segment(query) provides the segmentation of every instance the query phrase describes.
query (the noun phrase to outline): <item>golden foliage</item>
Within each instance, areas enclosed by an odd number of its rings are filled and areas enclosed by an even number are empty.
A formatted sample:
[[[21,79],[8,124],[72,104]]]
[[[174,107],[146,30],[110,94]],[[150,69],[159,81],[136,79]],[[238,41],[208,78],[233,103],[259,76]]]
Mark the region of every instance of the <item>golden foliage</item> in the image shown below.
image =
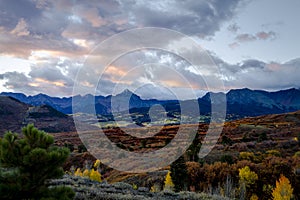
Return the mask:
[[[253,194],[250,199],[251,200],[259,200],[258,196],[255,194]]]
[[[278,182],[277,180],[276,182],[276,186],[273,191],[272,194],[274,200],[290,200],[292,198],[293,188],[291,186],[289,179],[282,175],[281,175]]]
[[[100,163],[100,160],[97,159],[94,164],[93,167],[96,169],[98,169],[100,165],[101,161]]]
[[[100,160],[96,160],[93,166],[93,167],[97,169],[90,169],[92,170],[86,169],[82,172],[80,168],[77,168],[77,169],[74,173],[75,176],[85,177],[95,181],[101,182],[102,181],[102,177],[100,171],[99,173],[98,168],[100,164]]]
[[[101,182],[102,180],[101,179],[101,175],[98,170],[96,170],[92,169],[89,176],[90,179],[96,181]]]
[[[81,168],[77,168],[77,169],[74,174],[76,176],[81,176],[82,178],[83,175],[80,169]]]
[[[174,184],[171,177],[171,173],[169,170],[168,172],[165,179],[164,184],[165,184],[164,187],[165,190],[173,190],[174,188]]]
[[[83,172],[83,177],[89,177],[90,175],[90,171],[87,169],[86,168]]]
[[[240,152],[239,157],[240,160],[246,160],[253,161],[255,156],[254,153],[250,152]]]
[[[244,166],[246,167],[239,169],[239,177],[241,182],[244,183],[245,183],[246,187],[252,185],[256,182],[257,179],[258,181],[258,175],[254,172],[252,172],[248,166]]]
[[[137,190],[138,188],[139,187],[135,184],[132,185],[132,186],[134,190]]]

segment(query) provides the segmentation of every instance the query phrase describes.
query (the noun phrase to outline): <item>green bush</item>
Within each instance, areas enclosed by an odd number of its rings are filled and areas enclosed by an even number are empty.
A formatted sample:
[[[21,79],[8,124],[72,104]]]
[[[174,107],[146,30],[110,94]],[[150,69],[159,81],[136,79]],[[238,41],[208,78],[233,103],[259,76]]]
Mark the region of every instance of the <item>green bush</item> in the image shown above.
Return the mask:
[[[47,188],[47,181],[53,178],[60,178],[64,173],[62,167],[69,154],[69,150],[66,148],[60,148],[53,146],[54,141],[53,137],[44,132],[37,129],[32,125],[28,125],[22,129],[23,136],[19,137],[17,134],[10,132],[6,133],[3,139],[0,139],[0,195],[2,199],[73,199],[74,193],[70,188],[62,187],[57,187]]]

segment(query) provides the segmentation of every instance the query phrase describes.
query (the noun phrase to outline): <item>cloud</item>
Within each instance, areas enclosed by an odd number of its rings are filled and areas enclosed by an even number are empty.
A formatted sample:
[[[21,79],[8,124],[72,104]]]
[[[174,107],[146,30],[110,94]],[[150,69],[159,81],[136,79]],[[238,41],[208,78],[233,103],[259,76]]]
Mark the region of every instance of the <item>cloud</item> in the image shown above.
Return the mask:
[[[26,22],[23,18],[21,18],[16,26],[11,32],[11,34],[14,34],[18,36],[27,36],[31,33],[28,30],[28,26]]]
[[[269,32],[261,31],[254,34],[245,33],[236,35],[234,42],[230,43],[228,46],[231,48],[235,48],[239,46],[240,46],[241,43],[251,42],[259,40],[264,40],[264,41],[268,40],[272,40],[276,39],[277,34],[273,31],[267,31]]]
[[[230,43],[228,46],[233,49],[238,47],[239,46],[240,46],[238,42],[232,42],[234,43]]]
[[[0,74],[0,79],[5,82],[4,87],[16,91],[20,91],[28,94],[45,93],[55,96],[71,95],[76,74],[86,56],[101,42],[113,35],[132,28],[149,27],[156,27],[169,28],[193,36],[205,38],[213,36],[224,23],[232,19],[238,11],[241,5],[249,0],[227,0],[217,1],[211,0],[161,1],[129,0],[120,1],[114,0],[84,1],[62,0],[58,1],[42,0],[22,0],[18,1],[0,1],[0,54],[6,56],[20,57],[28,60],[33,65],[28,73],[8,72]],[[188,63],[180,58],[162,51],[142,51],[137,53],[127,54],[125,58],[121,58],[110,66],[97,86],[98,93],[109,95],[118,83],[121,87],[136,87],[143,84],[148,86],[138,91],[147,96],[151,96],[149,91],[166,92],[166,97],[170,97],[165,87],[170,87],[184,94],[188,90],[196,90],[199,94],[205,89],[205,79],[214,79],[221,78],[227,88],[250,87],[254,88],[273,89],[300,85],[298,78],[300,61],[296,59],[286,63],[264,62],[252,59],[235,64],[229,64],[213,55],[214,62],[220,67],[221,74],[208,64],[204,63],[199,67],[200,72],[196,70]],[[226,28],[233,34],[234,40],[229,46],[233,49],[246,42],[263,41],[276,39],[277,35],[274,31],[261,31],[253,33],[240,33],[240,27],[236,24],[231,24]],[[185,53],[195,57],[193,49],[187,48],[183,38],[168,39],[167,35],[158,39],[157,43],[169,47],[186,48]],[[82,86],[87,88],[94,87],[93,83],[99,79],[100,68],[94,71],[84,71]],[[123,45],[117,47],[126,50],[133,48],[130,38]],[[114,49],[108,47],[106,52],[100,52],[98,56],[114,55]],[[190,82],[191,88],[175,74],[175,70]],[[117,46],[118,40],[113,44],[109,44]],[[142,66],[138,69],[133,68],[137,66]],[[159,97],[159,93],[154,93]]]
[[[240,28],[236,23],[232,24],[227,27],[227,30],[233,33],[237,33]]]
[[[266,67],[266,63],[264,63],[264,62],[253,59],[249,59],[251,60],[246,60],[239,64],[239,65],[242,70],[245,69],[256,69],[254,68],[264,69]]]
[[[107,22],[100,16],[99,15],[97,8],[91,8],[77,7],[74,12],[75,16],[79,16],[86,20],[87,21],[93,26],[91,27],[95,27],[97,28],[102,26],[106,24]]]
[[[168,28],[182,32],[186,34],[202,36],[203,37],[212,35],[219,30],[222,23],[232,18],[235,14],[238,6],[241,1],[235,0],[213,1],[195,1],[191,0],[183,1],[166,1],[156,2],[127,0],[129,1],[120,1],[123,10],[127,10],[129,22],[139,27],[144,26],[161,27]]]
[[[276,33],[273,31],[265,32],[264,31],[256,33],[256,38],[262,40],[274,39],[276,37]]]
[[[0,75],[0,80],[4,81],[4,87],[10,90],[18,92],[22,92],[31,95],[39,93],[45,93],[54,96],[68,96],[72,95],[72,91],[74,82],[78,69],[81,65],[76,65],[76,61],[64,60],[60,60],[53,58],[48,60],[48,62],[42,62],[36,65],[32,66],[29,73],[19,72],[14,71],[12,72],[6,72]]]
[[[21,91],[25,93],[30,93],[35,90],[34,89],[34,88],[29,85],[30,81],[30,80],[24,73],[16,72],[7,72],[3,74],[0,74],[0,80],[4,80],[5,82],[3,86],[8,89],[10,90],[17,91]]]
[[[31,55],[32,51],[42,50],[47,51],[55,51],[64,56],[84,56],[98,44],[102,41],[115,34],[133,28],[153,26],[157,27],[170,28],[191,35],[195,35],[201,37],[209,37],[219,30],[222,24],[233,17],[237,11],[239,5],[246,0],[203,1],[197,1],[189,0],[184,2],[176,1],[172,1],[152,2],[140,0],[133,0],[119,1],[115,0],[109,1],[102,0],[98,1],[81,1],[63,0],[59,1],[39,0],[21,0],[17,2],[13,1],[0,1],[0,25],[1,29],[0,46],[0,51],[2,55],[10,55],[25,58]],[[77,41],[85,41],[84,46],[82,42]]]
[[[195,91],[197,95],[202,95],[203,91],[207,91],[206,80],[221,79],[227,89],[247,87],[253,89],[278,90],[284,88],[299,87],[300,81],[298,76],[300,73],[300,58],[283,63],[271,62],[267,63],[259,60],[253,59],[245,60],[241,63],[231,64],[227,63],[214,55],[211,56],[220,71],[210,65],[198,66],[200,73],[194,70],[190,64],[175,56],[167,54],[166,52],[142,51],[116,61],[109,66],[98,83],[99,75],[96,68],[92,72],[90,69],[82,74],[84,82],[80,84],[84,91],[94,91],[95,86],[97,90],[95,94],[108,95],[113,92],[118,93],[126,89],[137,91],[144,98],[151,98],[151,94],[153,94],[152,98],[173,98],[175,94],[169,91],[177,91],[176,95],[183,99],[192,98]],[[54,57],[46,62],[41,62],[36,65],[31,67],[31,71],[28,74],[16,72],[8,72],[0,74],[0,78],[7,89],[28,94],[45,93],[54,96],[67,96],[72,95],[74,80],[81,65],[69,59],[61,60]],[[221,88],[213,85],[210,89],[220,92]],[[97,83],[96,87],[93,83]]]
[[[300,72],[300,59],[297,59],[283,63],[279,63],[275,62],[266,63],[261,61],[252,59],[253,60],[246,60],[240,63],[233,65],[228,64],[224,62],[218,64],[221,66],[222,78],[224,80],[224,84],[228,89],[233,88],[242,88],[247,87],[253,89],[275,90],[279,90],[285,88],[299,88],[300,82],[298,75]]]
[[[254,35],[248,34],[240,34],[236,36],[235,39],[236,41],[240,43],[245,42],[255,41],[257,39]]]

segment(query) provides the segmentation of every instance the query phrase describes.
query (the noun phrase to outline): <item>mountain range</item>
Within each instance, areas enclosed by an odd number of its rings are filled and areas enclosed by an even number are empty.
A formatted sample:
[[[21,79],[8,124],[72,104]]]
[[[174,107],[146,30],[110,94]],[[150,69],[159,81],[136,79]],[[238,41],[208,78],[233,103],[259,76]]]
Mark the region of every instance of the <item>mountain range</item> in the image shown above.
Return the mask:
[[[209,115],[211,111],[211,95],[215,95],[216,105],[220,104],[221,106],[222,101],[218,102],[218,95],[221,96],[226,95],[227,105],[227,116],[229,119],[234,118],[241,118],[249,116],[256,116],[268,114],[276,114],[300,110],[300,90],[295,88],[273,92],[271,92],[260,90],[253,90],[246,88],[242,89],[233,89],[226,93],[215,93],[209,92],[202,97],[195,100],[184,100],[186,101],[171,100],[143,99],[129,90],[125,90],[121,93],[114,96],[94,96],[89,94],[84,96],[79,95],[72,97],[65,97],[61,98],[48,96],[44,94],[40,94],[32,96],[27,96],[21,93],[2,92],[0,95],[12,97],[24,103],[34,106],[38,106],[47,105],[65,114],[72,114],[72,100],[73,98],[79,101],[81,105],[76,105],[78,111],[84,113],[93,113],[95,108],[97,114],[102,115],[109,115],[112,113],[112,109],[116,112],[125,112],[128,107],[130,112],[148,112],[151,106],[157,104],[161,105],[170,113],[180,112],[180,103],[188,104],[197,101],[202,115]],[[86,102],[95,102],[94,106]],[[112,99],[114,104],[112,108],[111,105]]]

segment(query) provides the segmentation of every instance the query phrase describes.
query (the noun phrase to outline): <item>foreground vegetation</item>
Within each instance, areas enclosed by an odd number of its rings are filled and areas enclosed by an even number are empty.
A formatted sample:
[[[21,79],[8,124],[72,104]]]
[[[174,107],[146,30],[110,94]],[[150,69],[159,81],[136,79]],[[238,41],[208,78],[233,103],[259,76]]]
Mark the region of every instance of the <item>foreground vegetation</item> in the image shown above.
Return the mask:
[[[69,158],[69,149],[55,146],[53,137],[42,131],[37,130],[32,124],[22,129],[22,135],[9,132],[0,140],[0,191],[1,199],[122,199],[241,199],[272,199],[276,200],[285,199],[299,199],[300,183],[300,152],[287,155],[278,149],[271,149],[263,151],[245,151],[234,154],[224,153],[212,162],[197,157],[201,144],[198,136],[183,156],[161,171],[142,174],[128,174],[115,171],[102,164],[91,156],[87,158],[88,152],[83,153],[75,152],[74,147],[69,145],[65,145],[73,151],[72,156],[82,156],[85,160],[84,164]],[[230,138],[222,137],[222,143],[226,146],[231,145]],[[66,160],[73,165],[63,170],[62,166],[66,164]],[[292,149],[299,149],[300,141],[297,146]],[[294,140],[299,141],[300,135]]]
[[[48,180],[61,177],[64,173],[62,166],[66,160],[69,154],[69,150],[65,148],[58,148],[53,145],[54,141],[53,137],[44,132],[33,127],[33,125],[29,125],[21,130],[23,135],[20,136],[17,134],[10,132],[6,133],[3,139],[0,139],[0,193],[1,199],[73,199],[74,193],[70,188],[62,186],[49,188],[47,185]]]

